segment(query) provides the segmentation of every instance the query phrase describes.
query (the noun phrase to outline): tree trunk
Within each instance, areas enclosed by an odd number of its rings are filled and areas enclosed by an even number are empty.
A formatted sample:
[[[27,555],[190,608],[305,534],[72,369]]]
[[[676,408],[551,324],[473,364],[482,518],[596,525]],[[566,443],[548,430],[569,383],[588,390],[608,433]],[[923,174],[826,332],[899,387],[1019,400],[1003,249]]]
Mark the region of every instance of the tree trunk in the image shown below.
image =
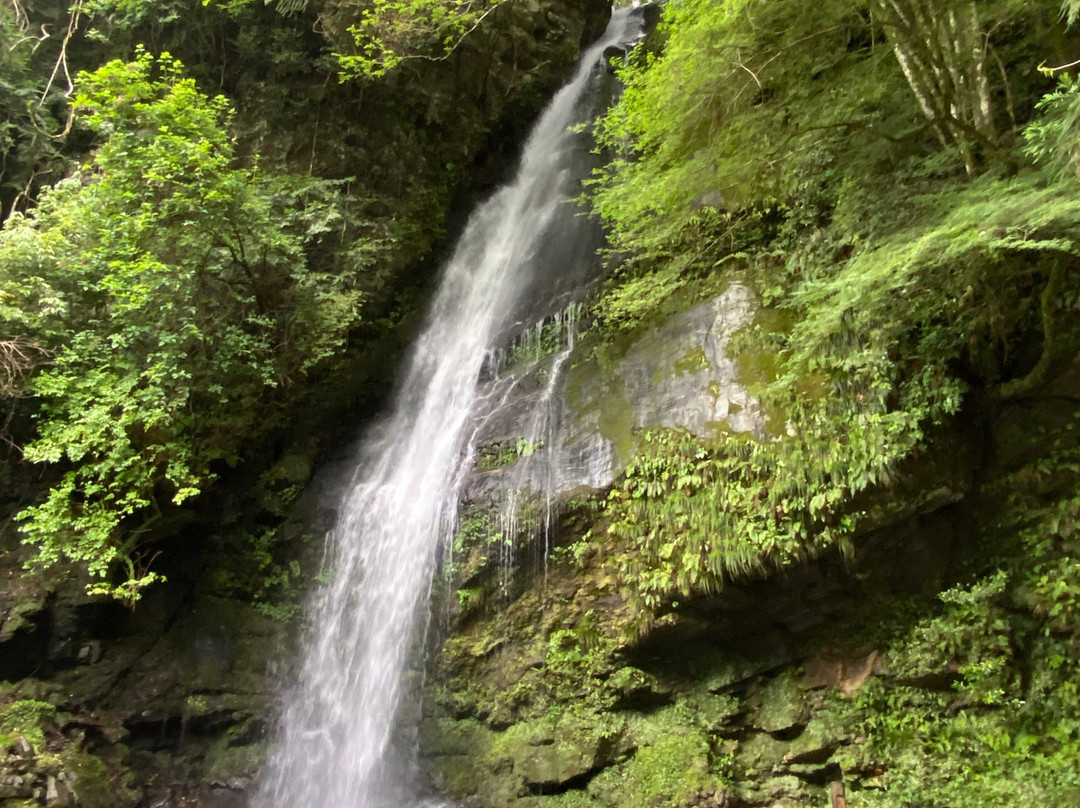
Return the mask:
[[[830,783],[831,808],[847,808],[846,793],[842,781],[837,780]]]
[[[978,161],[976,146],[995,146],[998,140],[993,121],[986,67],[986,43],[979,22],[974,0],[871,0],[871,6],[890,40],[899,63],[924,113],[930,121],[943,145],[958,147],[970,173],[976,170]]]

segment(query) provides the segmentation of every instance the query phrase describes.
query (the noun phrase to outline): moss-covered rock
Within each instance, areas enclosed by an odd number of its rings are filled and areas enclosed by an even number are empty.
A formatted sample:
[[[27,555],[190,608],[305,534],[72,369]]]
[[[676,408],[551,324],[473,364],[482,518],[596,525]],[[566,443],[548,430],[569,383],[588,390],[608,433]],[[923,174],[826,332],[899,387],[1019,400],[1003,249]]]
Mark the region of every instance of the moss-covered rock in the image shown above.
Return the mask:
[[[9,642],[17,632],[28,632],[34,629],[33,618],[44,610],[48,599],[48,591],[38,580],[28,577],[10,575],[0,586],[0,645]]]
[[[771,733],[789,732],[794,728],[804,726],[808,718],[810,711],[805,692],[799,683],[800,677],[798,671],[787,671],[780,675],[769,679],[760,691],[760,702],[752,715],[751,722],[755,728]]]
[[[510,758],[515,773],[519,774],[529,791],[558,790],[570,783],[612,763],[623,748],[624,725],[616,716],[585,715],[568,712],[556,717],[518,723],[498,736],[493,745],[492,755]]]
[[[685,731],[659,737],[647,745],[640,746],[626,763],[608,769],[596,777],[588,786],[587,793],[600,804],[617,808],[629,808],[642,805],[674,807],[707,804],[723,805],[723,781],[713,772],[711,748],[707,737],[701,732]]]
[[[128,750],[123,745],[102,743],[100,738],[90,739],[81,716],[62,713],[47,698],[58,701],[56,691],[33,681],[21,684],[25,692],[9,687],[0,698],[0,805],[18,804],[19,800],[29,799],[35,805],[47,804],[77,808],[130,808],[142,797],[129,766]]]
[[[790,768],[794,765],[807,764],[821,764],[828,760],[841,745],[851,742],[850,729],[844,725],[843,721],[830,712],[824,710],[815,713],[807,725],[790,743],[782,761]]]

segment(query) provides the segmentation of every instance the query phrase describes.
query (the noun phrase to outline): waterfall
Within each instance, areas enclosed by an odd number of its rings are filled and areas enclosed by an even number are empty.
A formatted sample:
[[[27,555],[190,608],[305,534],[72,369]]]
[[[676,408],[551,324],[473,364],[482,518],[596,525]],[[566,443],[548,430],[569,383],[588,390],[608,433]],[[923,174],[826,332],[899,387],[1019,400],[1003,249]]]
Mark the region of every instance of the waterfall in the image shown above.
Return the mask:
[[[577,191],[582,138],[569,128],[587,118],[591,86],[599,77],[598,65],[606,48],[636,41],[641,24],[636,11],[617,9],[603,37],[586,51],[575,76],[553,99],[526,142],[516,178],[474,211],[443,273],[425,328],[414,347],[390,414],[365,440],[355,474],[341,502],[336,525],[328,536],[329,581],[312,597],[304,656],[295,687],[287,694],[276,742],[264,772],[255,804],[267,808],[398,808],[419,802],[411,745],[400,727],[405,699],[416,696],[407,684],[410,655],[425,624],[431,580],[439,546],[454,523],[456,505],[472,451],[469,442],[481,393],[480,374],[499,343],[523,318],[536,317],[537,303],[551,302],[584,279],[578,267],[567,264],[566,245],[579,243],[584,225],[569,201]]]

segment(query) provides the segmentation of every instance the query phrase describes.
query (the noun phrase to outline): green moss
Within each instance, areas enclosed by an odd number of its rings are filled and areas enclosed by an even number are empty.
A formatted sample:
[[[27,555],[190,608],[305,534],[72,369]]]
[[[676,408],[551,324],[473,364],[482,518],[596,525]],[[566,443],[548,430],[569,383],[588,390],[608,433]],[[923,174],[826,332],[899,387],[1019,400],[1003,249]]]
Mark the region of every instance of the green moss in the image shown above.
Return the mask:
[[[688,734],[683,736],[669,736],[650,746],[639,749],[627,767],[626,776],[630,798],[628,802],[634,805],[686,805],[695,803],[699,797],[714,792],[720,783],[710,772],[710,747],[704,734]]]
[[[499,778],[485,766],[479,764],[476,757],[471,753],[466,755],[439,757],[436,767],[441,783],[451,796],[462,798],[483,794],[488,795],[499,792]]]
[[[740,699],[729,694],[712,694],[705,692],[683,697],[682,702],[692,712],[695,722],[710,733],[719,732],[730,727],[744,709]]]
[[[0,707],[0,745],[10,744],[19,737],[23,737],[37,749],[44,748],[47,730],[55,727],[58,715],[57,709],[53,704],[33,699],[17,699]]]
[[[623,379],[614,372],[604,371],[601,363],[593,359],[571,369],[566,386],[566,402],[571,412],[575,428],[589,428],[595,422],[597,431],[612,444],[621,462],[628,462],[634,454],[634,411],[626,397]]]
[[[252,779],[257,775],[265,760],[269,745],[263,742],[247,744],[232,745],[230,737],[226,736],[217,739],[208,746],[204,754],[203,777],[211,781],[217,780],[226,781],[236,777]]]
[[[772,806],[781,805],[785,808],[818,808],[829,803],[829,793],[823,788],[810,786],[799,777],[790,774],[786,774],[759,780],[743,780],[736,783],[731,791],[738,803],[760,804]]]
[[[458,520],[458,527],[452,542],[452,561],[444,571],[448,579],[466,583],[485,567],[492,547],[502,539],[502,534],[489,508],[478,504],[471,504],[461,511]]]
[[[540,796],[521,800],[521,805],[531,808],[604,808],[605,804],[597,801],[585,791],[579,790],[570,790],[563,793],[549,796]]]
[[[757,395],[765,413],[766,420],[775,435],[782,432],[790,417],[790,411],[781,397],[767,395],[769,388],[779,382],[788,370],[783,351],[784,343],[798,319],[793,311],[762,306],[755,311],[753,323],[734,337],[732,350],[738,365],[740,380]],[[820,398],[828,392],[826,377],[820,374],[805,374],[795,383],[800,395],[814,399]]]
[[[476,466],[477,471],[489,471],[508,467],[513,465],[520,459],[531,455],[543,448],[543,442],[535,442],[522,438],[517,440],[487,445],[480,448],[477,455]]]
[[[766,733],[755,733],[739,743],[734,756],[737,779],[748,780],[780,768],[788,749],[788,743],[774,738]]]
[[[626,463],[632,458],[634,441],[633,432],[635,424],[633,410],[625,395],[623,380],[617,376],[611,379],[597,405],[599,409],[599,433],[612,444],[621,462]]]
[[[683,356],[676,360],[673,367],[676,374],[680,375],[691,374],[710,367],[708,359],[703,347],[699,345],[695,345],[686,352]]]
[[[791,742],[785,757],[786,761],[796,762],[804,760],[820,763],[828,758],[832,751],[844,744],[849,743],[852,737],[843,723],[834,712],[824,709],[815,713],[803,731]]]
[[[582,775],[607,762],[620,735],[623,722],[615,717],[598,714],[582,715],[580,711],[558,711],[539,719],[521,722],[494,736],[489,759],[493,765],[504,759],[511,761],[514,771],[528,783],[540,785],[557,785]]]
[[[754,725],[768,732],[781,732],[806,722],[808,716],[807,693],[798,685],[799,671],[791,671],[770,679],[760,693],[760,704],[753,717]]]
[[[473,754],[483,758],[491,744],[490,736],[492,732],[476,719],[453,719],[444,717],[437,719],[427,719],[422,722],[420,728],[422,745],[426,751],[439,756],[457,756]]]
[[[483,604],[485,596],[485,590],[481,587],[468,587],[456,590],[460,612],[464,618]]]
[[[723,779],[713,770],[711,748],[705,733],[684,730],[681,734],[669,734],[657,737],[653,743],[640,747],[630,760],[619,766],[604,770],[588,787],[588,794],[599,802],[620,808],[638,808],[642,806],[688,806],[697,804],[723,790]]]
[[[109,765],[99,757],[79,751],[66,750],[61,757],[64,767],[73,777],[73,782],[80,808],[123,808],[134,805],[141,796],[133,786],[134,775],[116,761]]]

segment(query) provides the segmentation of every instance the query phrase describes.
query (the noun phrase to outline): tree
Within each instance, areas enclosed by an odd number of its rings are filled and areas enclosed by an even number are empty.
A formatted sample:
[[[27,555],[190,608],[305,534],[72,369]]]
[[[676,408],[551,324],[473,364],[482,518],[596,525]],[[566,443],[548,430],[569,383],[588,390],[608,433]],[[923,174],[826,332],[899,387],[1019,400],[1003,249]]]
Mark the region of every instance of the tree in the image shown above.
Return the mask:
[[[885,28],[899,63],[923,111],[943,145],[959,147],[969,174],[975,171],[978,161],[974,146],[997,146],[998,138],[994,125],[986,66],[986,38],[982,31],[974,0],[871,0],[871,7],[877,19]]]
[[[268,181],[258,170],[238,167],[226,128],[231,114],[225,99],[201,94],[176,60],[141,53],[130,63],[114,61],[79,77],[74,109],[104,140],[83,171],[52,188],[29,215],[15,215],[0,234],[0,329],[19,342],[53,352],[50,366],[37,368],[25,386],[40,402],[37,435],[25,448],[26,460],[56,465],[60,476],[44,501],[19,514],[27,541],[38,545],[40,562],[49,564],[65,558],[86,564],[99,583],[90,588],[132,601],[157,575],[148,569],[141,548],[150,525],[168,502],[179,504],[197,494],[215,475],[215,464],[235,462],[243,440],[273,418],[272,390],[281,390],[335,351],[356,319],[358,295],[346,280],[308,267],[307,248],[340,232],[341,212],[333,205],[334,187],[317,179],[288,177]],[[118,565],[125,571],[119,583],[109,578]]]
[[[371,2],[341,0],[322,15],[324,25],[331,32],[344,21],[356,52],[338,55],[343,75],[347,77],[363,76],[376,77],[391,71],[407,59],[444,59],[497,8],[508,0],[375,0]]]
[[[628,88],[599,125],[599,141],[616,157],[601,170],[594,205],[613,227],[618,246],[648,253],[655,248],[691,258],[693,252],[677,242],[677,233],[704,208],[737,210],[790,195],[809,172],[818,177],[830,151],[849,155],[862,141],[875,143],[910,128],[914,110],[890,52],[874,42],[872,28],[862,8],[846,0],[779,4],[749,0],[681,0],[666,5],[655,49],[638,49],[620,73]],[[722,197],[723,205],[707,204]]]
[[[66,121],[66,106],[58,82],[46,80],[53,63],[43,67],[45,61],[55,58],[46,34],[32,29],[25,9],[17,2],[0,6],[0,144],[0,221],[15,207],[24,208],[30,203],[43,177],[57,170],[63,161],[59,157],[58,137]]]

